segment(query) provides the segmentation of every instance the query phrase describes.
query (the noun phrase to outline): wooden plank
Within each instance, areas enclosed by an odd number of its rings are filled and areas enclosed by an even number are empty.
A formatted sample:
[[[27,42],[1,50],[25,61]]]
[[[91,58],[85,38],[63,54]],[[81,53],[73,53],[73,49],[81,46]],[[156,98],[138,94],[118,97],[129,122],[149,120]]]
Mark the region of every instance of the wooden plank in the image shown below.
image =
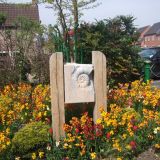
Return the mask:
[[[63,54],[61,53],[57,53],[57,80],[58,84],[57,82],[58,86],[58,101],[59,113],[60,117],[59,118],[60,136],[64,137],[65,135],[65,133],[63,129],[63,126],[65,122],[65,113],[64,98],[64,69],[63,58]]]
[[[59,113],[58,102],[59,104],[58,99],[58,90],[57,73],[57,55],[55,52],[50,58],[50,81],[51,97],[51,104],[52,120],[52,124],[53,134],[53,138],[57,140],[58,141],[60,137],[59,124],[60,124],[59,119]]]
[[[103,76],[102,74],[103,78],[103,84],[102,82],[103,86],[103,90],[104,104],[104,110],[107,111],[107,72],[106,59],[105,55],[102,53],[102,56],[103,60],[102,64]]]
[[[95,122],[100,116],[99,107],[103,106],[106,111],[106,59],[102,52],[97,51],[93,51],[92,54],[92,63],[94,66],[94,81],[95,95],[96,93],[95,98],[95,105],[93,113],[94,119]]]

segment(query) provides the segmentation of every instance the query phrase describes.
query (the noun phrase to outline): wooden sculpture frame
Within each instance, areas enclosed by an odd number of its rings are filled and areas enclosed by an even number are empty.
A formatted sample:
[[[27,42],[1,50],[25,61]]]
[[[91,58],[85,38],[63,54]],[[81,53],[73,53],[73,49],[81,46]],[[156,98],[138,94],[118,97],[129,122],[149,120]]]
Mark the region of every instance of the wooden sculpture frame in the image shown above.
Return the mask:
[[[52,54],[52,55],[50,59],[50,79],[51,99],[51,104],[52,120],[53,138],[57,140],[55,141],[60,141],[60,137],[65,137],[65,133],[63,129],[63,126],[65,122],[65,97],[64,70],[63,53],[59,52],[56,53]],[[94,99],[95,104],[93,112],[93,118],[95,122],[100,116],[99,107],[102,106],[104,107],[104,110],[107,110],[107,100],[106,96],[107,94],[107,90],[106,83],[107,85],[106,64],[106,58],[103,53],[102,53],[98,51],[92,51],[92,63],[94,67],[94,71],[93,69],[94,74],[93,78],[95,97],[95,101]]]

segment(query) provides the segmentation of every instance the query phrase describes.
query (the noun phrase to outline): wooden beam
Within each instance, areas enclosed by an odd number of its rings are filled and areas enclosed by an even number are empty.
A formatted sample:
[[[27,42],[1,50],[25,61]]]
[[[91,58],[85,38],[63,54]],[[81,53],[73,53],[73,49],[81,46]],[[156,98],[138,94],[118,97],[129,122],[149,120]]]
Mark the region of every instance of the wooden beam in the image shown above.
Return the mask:
[[[60,137],[65,135],[64,131],[63,130],[63,125],[65,122],[64,102],[64,84],[63,61],[63,54],[61,53],[53,53],[50,59],[50,80],[51,98],[51,104],[52,120],[53,138],[57,140],[55,141],[59,141]]]
[[[94,66],[94,83],[95,95],[96,93],[95,98],[95,105],[93,113],[94,121],[96,121],[100,116],[99,107],[103,106],[105,111],[107,110],[107,97],[106,99],[107,93],[107,89],[106,85],[107,87],[106,70],[106,58],[103,53],[102,53],[98,51],[92,51],[92,63]]]

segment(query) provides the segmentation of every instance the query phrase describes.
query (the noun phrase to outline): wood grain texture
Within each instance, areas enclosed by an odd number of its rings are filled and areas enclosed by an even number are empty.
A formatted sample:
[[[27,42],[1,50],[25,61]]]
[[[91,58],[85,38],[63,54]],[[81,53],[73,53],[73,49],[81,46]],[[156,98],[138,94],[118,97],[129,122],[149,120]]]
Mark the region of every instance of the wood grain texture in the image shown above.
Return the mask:
[[[60,136],[64,137],[65,135],[65,133],[63,129],[63,126],[65,122],[65,109],[64,102],[65,104],[64,99],[64,69],[63,58],[63,54],[61,53],[57,53],[57,80],[58,84],[57,82],[58,86],[58,100],[59,112],[60,116],[59,118],[60,124],[59,122],[60,127],[59,125],[60,129]]]
[[[53,53],[50,59],[50,80],[51,98],[51,104],[52,120],[53,138],[57,140],[55,141],[59,141],[60,137],[60,136],[64,136],[63,125],[65,123],[64,108],[64,90],[63,73],[63,57],[62,53]]]
[[[94,83],[95,95],[96,93],[95,98],[95,105],[93,113],[94,121],[96,121],[100,116],[99,107],[103,106],[105,111],[106,109],[107,111],[107,102],[106,97],[107,93],[106,88],[106,59],[102,52],[97,51],[93,51],[92,54],[92,63],[94,66]]]

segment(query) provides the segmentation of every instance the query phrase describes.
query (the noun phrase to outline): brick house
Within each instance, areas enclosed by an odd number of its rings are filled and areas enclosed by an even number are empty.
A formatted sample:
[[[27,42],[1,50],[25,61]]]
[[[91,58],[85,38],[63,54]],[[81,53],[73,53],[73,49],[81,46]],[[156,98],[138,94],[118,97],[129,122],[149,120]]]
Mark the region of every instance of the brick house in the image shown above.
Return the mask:
[[[140,33],[141,29],[137,30],[139,31],[140,35],[140,40],[141,38],[140,45],[142,48],[145,48],[160,47],[160,22],[154,24],[150,27],[145,28],[143,32],[141,32]]]
[[[39,16],[38,5],[37,5],[35,0],[32,0],[32,4],[16,4],[0,3],[0,14],[2,14],[6,15],[6,21],[2,24],[0,24],[0,69],[2,69],[2,66],[6,66],[3,64],[9,64],[11,60],[11,53],[14,49],[4,47],[6,46],[5,43],[7,43],[7,39],[4,40],[4,38],[3,34],[4,30],[9,29],[13,34],[14,36],[15,29],[14,24],[15,20],[19,17],[25,17],[31,20],[38,21],[39,23]],[[15,44],[11,45],[14,46],[14,45]]]
[[[144,37],[145,33],[149,30],[151,26],[147,25],[149,26],[145,26],[138,29],[137,31],[140,35],[139,39],[138,40],[138,45],[140,45],[143,49],[144,43]]]

